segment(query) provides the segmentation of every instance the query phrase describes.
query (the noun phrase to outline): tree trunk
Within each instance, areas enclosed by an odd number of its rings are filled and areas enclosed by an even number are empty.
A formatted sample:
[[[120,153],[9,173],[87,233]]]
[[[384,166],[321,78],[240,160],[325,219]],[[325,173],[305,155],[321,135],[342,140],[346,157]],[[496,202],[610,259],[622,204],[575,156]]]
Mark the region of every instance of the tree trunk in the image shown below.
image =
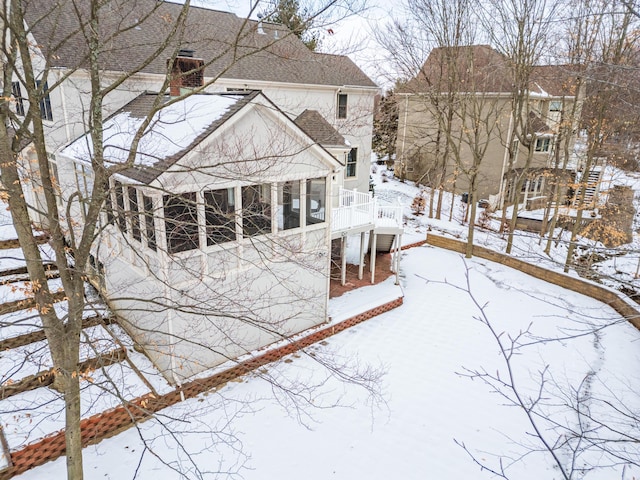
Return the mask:
[[[468,207],[470,215],[468,226],[468,235],[466,247],[465,252],[465,258],[472,258],[473,250],[473,245],[475,226],[475,222],[477,207],[477,203],[475,200],[476,192],[477,174],[472,176],[470,183],[470,189],[468,202]]]
[[[64,390],[65,404],[65,430],[66,454],[67,476],[68,480],[83,480],[82,439],[80,426],[81,414],[80,383],[80,376],[77,370],[77,360],[74,369],[68,372],[63,372],[65,386]]]

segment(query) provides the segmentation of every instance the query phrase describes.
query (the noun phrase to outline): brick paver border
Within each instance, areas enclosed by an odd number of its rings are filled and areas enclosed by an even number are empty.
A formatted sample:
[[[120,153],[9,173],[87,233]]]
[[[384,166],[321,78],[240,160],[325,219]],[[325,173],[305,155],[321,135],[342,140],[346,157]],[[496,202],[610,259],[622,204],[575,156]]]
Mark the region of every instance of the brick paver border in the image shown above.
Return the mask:
[[[190,381],[180,388],[160,396],[148,394],[130,401],[126,404],[82,420],[81,425],[83,446],[91,445],[133,426],[137,422],[151,417],[154,413],[188,398],[192,398],[227,382],[336,334],[349,328],[402,305],[403,296],[333,325],[319,329],[308,335],[275,348],[240,363],[235,366],[206,378]],[[10,458],[11,466],[0,472],[0,480],[6,480],[37,466],[58,458],[65,453],[64,429],[26,446],[20,450],[11,453]]]

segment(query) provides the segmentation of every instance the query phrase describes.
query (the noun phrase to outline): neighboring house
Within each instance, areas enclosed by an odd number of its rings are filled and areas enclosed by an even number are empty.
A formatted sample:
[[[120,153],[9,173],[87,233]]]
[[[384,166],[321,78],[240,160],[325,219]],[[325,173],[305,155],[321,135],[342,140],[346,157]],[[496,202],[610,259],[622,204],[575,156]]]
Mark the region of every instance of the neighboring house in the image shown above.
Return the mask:
[[[347,57],[312,52],[280,25],[253,22],[222,12],[192,7],[182,41],[149,64],[140,65],[162,39],[157,36],[182,6],[164,2],[151,17],[143,14],[157,5],[156,0],[139,0],[129,12],[118,11],[105,22],[133,22],[119,44],[100,56],[105,78],[113,79],[130,66],[137,72],[107,96],[103,110],[105,159],[113,164],[125,161],[135,132],[158,99],[165,106],[156,113],[143,135],[132,167],[113,176],[92,257],[96,283],[125,326],[169,379],[179,384],[182,379],[326,321],[333,240],[341,242],[343,282],[346,236],[361,234],[361,258],[366,250],[364,233],[371,232],[372,251],[392,248],[384,240],[399,242],[402,231],[401,207],[378,207],[368,191],[375,84]],[[94,149],[88,132],[90,79],[82,66],[86,60],[70,15],[47,15],[48,2],[31,2],[26,19],[33,21],[32,39],[42,55],[33,59],[49,65],[48,89],[42,105],[52,168],[61,189],[62,215],[72,218],[71,229],[80,227],[86,215],[83,198],[87,198],[94,182],[90,159]],[[29,108],[18,81],[14,89],[16,111]],[[46,48],[52,38],[62,42],[54,51]],[[26,193],[38,204],[38,188]],[[24,152],[27,166],[32,156],[28,147]],[[169,78],[167,91],[158,92]],[[375,255],[370,263],[372,281]]]
[[[569,142],[568,151],[572,150],[581,104],[581,91],[577,97],[575,75],[565,66],[542,66],[532,68],[522,132],[529,146],[522,145],[514,131],[514,117],[512,110],[514,95],[508,59],[488,45],[436,49],[431,52],[419,74],[407,83],[398,94],[399,118],[395,174],[426,185],[457,193],[470,192],[470,177],[477,168],[476,191],[478,198],[487,198],[495,208],[512,197],[510,192],[520,175],[525,175],[519,201],[542,197],[549,193],[551,172],[561,152],[555,149],[562,124],[568,121],[564,114],[572,111],[574,102],[578,102],[569,128],[565,128],[563,141]],[[509,148],[511,144],[514,154],[510,160]]]

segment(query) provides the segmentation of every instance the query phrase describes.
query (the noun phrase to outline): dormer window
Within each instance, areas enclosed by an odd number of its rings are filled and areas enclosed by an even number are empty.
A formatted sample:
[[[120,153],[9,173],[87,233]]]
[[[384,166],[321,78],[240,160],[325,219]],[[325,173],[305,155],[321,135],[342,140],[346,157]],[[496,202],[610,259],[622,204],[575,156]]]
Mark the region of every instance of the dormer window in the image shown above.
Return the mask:
[[[347,117],[347,94],[338,93],[337,98],[337,118],[340,119],[346,119]]]

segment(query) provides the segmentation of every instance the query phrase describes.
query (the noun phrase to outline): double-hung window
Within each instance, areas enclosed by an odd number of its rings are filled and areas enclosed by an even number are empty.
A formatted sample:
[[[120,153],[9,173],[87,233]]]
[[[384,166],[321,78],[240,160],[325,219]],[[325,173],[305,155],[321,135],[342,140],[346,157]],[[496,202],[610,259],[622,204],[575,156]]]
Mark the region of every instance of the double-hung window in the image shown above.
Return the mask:
[[[536,139],[535,147],[535,151],[538,152],[549,152],[551,143],[551,139],[547,137],[543,138],[540,138]]]
[[[20,116],[25,116],[25,111],[23,98],[21,92],[21,87],[20,83],[16,81],[17,82],[12,82],[12,93],[15,100],[15,106],[16,114]]]
[[[357,167],[357,148],[352,148],[348,154],[345,172],[346,177],[355,177],[357,172],[356,173]]]
[[[340,119],[346,119],[347,117],[347,101],[348,99],[347,94],[338,93],[337,98],[337,118]]]
[[[51,103],[49,93],[48,85],[46,81],[42,87],[40,103],[40,108],[41,118],[44,120],[52,121],[53,119]],[[36,80],[36,85],[39,91],[41,87],[42,83],[40,80]]]

